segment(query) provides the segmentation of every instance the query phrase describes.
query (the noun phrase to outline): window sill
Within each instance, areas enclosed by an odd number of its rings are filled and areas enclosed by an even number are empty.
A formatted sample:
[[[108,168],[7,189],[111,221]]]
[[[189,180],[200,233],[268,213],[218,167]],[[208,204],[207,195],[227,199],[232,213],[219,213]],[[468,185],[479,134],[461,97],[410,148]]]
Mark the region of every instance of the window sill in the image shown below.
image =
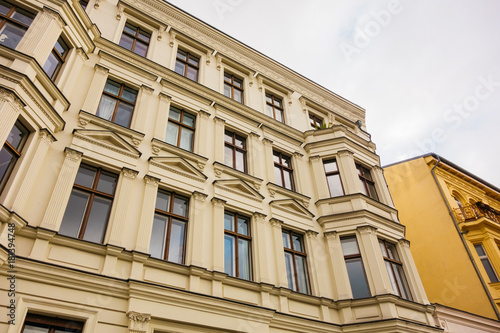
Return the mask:
[[[276,193],[286,196],[287,198],[294,199],[300,203],[306,208],[310,205],[309,204],[311,198],[302,194],[288,189],[273,183],[270,182],[266,184],[268,190],[271,198],[274,198],[276,195]]]
[[[203,170],[208,160],[208,158],[202,156],[183,149],[164,142],[157,139],[152,139],[152,149],[153,155],[159,156],[162,151],[167,152],[176,156],[180,156],[184,158],[189,161],[193,162],[201,170]]]
[[[259,178],[253,176],[246,173],[230,167],[226,165],[219,162],[214,162],[213,165],[215,173],[216,178],[221,178],[222,174],[224,173],[231,176],[241,179],[252,185],[256,190],[260,190],[263,180]]]

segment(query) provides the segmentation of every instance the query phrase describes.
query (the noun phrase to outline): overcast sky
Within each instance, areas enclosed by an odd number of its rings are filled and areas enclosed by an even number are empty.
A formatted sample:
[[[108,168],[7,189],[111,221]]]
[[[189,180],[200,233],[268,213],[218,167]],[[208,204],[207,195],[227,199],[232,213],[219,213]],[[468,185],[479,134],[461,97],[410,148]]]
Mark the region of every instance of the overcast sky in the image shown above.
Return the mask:
[[[170,0],[169,2],[253,48],[366,109],[367,128],[376,144],[382,166],[433,151],[499,188],[500,186],[500,1],[496,0],[393,0],[309,0]]]

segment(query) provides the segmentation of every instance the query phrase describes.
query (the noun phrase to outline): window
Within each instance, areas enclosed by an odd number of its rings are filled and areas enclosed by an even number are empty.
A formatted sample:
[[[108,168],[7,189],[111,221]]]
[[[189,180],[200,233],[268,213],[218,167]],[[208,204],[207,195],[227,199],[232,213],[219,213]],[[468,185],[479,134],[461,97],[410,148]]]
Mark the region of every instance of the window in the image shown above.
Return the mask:
[[[188,52],[183,51],[179,49],[177,53],[175,68],[175,72],[188,78],[194,81],[198,81],[199,63],[199,58],[193,55]]]
[[[412,298],[406,278],[404,273],[402,264],[396,249],[395,245],[379,239],[379,243],[384,259],[386,268],[389,275],[392,287],[395,293],[399,296],[408,300],[412,300]]]
[[[291,163],[291,157],[285,155],[277,151],[273,151],[274,166],[276,181],[278,185],[293,191],[295,190],[293,179],[293,171]]]
[[[230,74],[225,73],[224,76],[224,95],[237,101],[241,103],[243,103],[243,80],[239,79],[234,76]]]
[[[85,10],[88,5],[88,2],[90,1],[86,0],[80,0],[79,2],[83,9]]]
[[[267,107],[266,111],[268,116],[273,118],[279,121],[284,123],[282,99],[278,98],[273,95],[266,93],[266,107]]]
[[[134,109],[137,96],[137,91],[117,82],[111,80],[107,80],[104,90],[97,112],[97,116],[125,127],[129,127]]]
[[[62,222],[59,233],[68,236],[74,237],[93,242],[102,243],[103,241],[112,205],[118,177],[118,175],[104,171],[100,168],[96,168],[88,165],[81,165],[78,171],[72,192]]]
[[[177,194],[159,190],[157,196],[155,208],[155,212],[151,237],[150,250],[151,256],[157,258],[181,264],[184,263],[185,243],[188,218],[188,205],[189,199],[185,197],[177,195]]]
[[[324,161],[324,167],[326,175],[328,185],[331,197],[341,196],[344,195],[344,192],[337,163],[335,159],[332,160]]]
[[[485,251],[482,245],[483,244],[475,244],[474,246],[479,257],[488,276],[490,280],[490,283],[494,283],[499,282],[498,276],[497,275]]]
[[[196,117],[182,110],[171,106],[169,113],[169,118],[167,126],[166,135],[165,141],[170,144],[179,147],[188,151],[193,151],[193,142],[195,127],[195,121]]]
[[[229,131],[225,131],[225,164],[239,171],[246,172],[246,139],[234,133]]]
[[[67,44],[66,44],[61,36],[57,41],[52,51],[43,67],[43,68],[46,73],[51,79],[55,78],[63,65],[66,59],[69,48]]]
[[[10,48],[15,49],[16,47],[34,19],[35,15],[17,7],[7,2],[0,0],[0,44]]]
[[[127,22],[125,25],[119,44],[121,46],[139,55],[144,57],[146,56],[150,40],[151,34],[138,27],[135,26]]]
[[[366,195],[373,199],[378,201],[378,196],[375,189],[375,185],[370,173],[370,170],[356,163],[356,167],[358,171],[359,178],[361,182],[362,188],[362,192]]]
[[[235,213],[225,212],[224,217],[224,265],[225,273],[231,276],[248,280],[252,280],[251,251],[250,222],[248,218]]]
[[[30,314],[28,313],[25,320],[21,333],[59,333],[66,332],[81,333],[83,329],[84,323],[82,322],[51,317],[39,315]]]
[[[29,134],[28,130],[18,121],[11,130],[0,152],[0,193],[4,187],[14,167],[16,162],[21,156],[21,152],[24,145]]]
[[[371,296],[360,252],[358,246],[357,241],[355,237],[349,237],[347,238],[342,238],[341,243],[348,274],[353,296],[354,299],[361,298],[369,297]]]
[[[288,283],[288,287],[292,290],[307,294],[310,294],[310,290],[309,283],[307,266],[305,248],[304,250],[303,236],[287,230],[282,230],[282,236],[284,248],[285,261]]]
[[[322,119],[312,114],[309,114],[309,117],[311,129],[316,130],[321,129],[322,127],[322,123],[323,123]]]

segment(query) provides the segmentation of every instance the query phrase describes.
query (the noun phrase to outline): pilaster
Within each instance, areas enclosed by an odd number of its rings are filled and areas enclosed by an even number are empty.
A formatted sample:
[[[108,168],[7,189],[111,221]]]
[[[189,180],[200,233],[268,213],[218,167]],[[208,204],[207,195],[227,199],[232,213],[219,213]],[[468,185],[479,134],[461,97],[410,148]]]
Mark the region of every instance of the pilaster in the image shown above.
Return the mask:
[[[136,243],[134,249],[139,252],[149,253],[149,248],[151,233],[153,225],[154,213],[155,209],[158,186],[160,179],[147,175],[144,178],[145,185],[144,188],[144,194],[140,219]]]
[[[214,197],[213,199],[212,197],[213,213],[213,270],[217,272],[224,272],[224,213],[225,201]]]
[[[324,237],[326,237],[328,247],[328,251],[331,262],[331,266],[330,267],[332,271],[334,290],[334,298],[339,300],[346,299],[350,299],[353,297],[343,253],[341,242],[337,232],[333,231],[324,233]]]
[[[3,145],[7,138],[22,110],[24,106],[17,96],[12,92],[6,89],[0,88],[0,143]]]
[[[165,94],[160,92],[158,96],[158,107],[155,127],[154,138],[165,142],[169,110],[170,110],[171,97]]]
[[[317,296],[321,296],[321,289],[319,285],[318,276],[320,274],[320,270],[318,270],[318,266],[316,260],[316,255],[312,255],[316,252],[314,250],[317,245],[317,238],[318,232],[311,230],[307,230],[305,234],[307,238],[305,242],[306,251],[307,255],[307,261],[309,264],[309,273],[311,289],[311,294]]]
[[[373,179],[374,179],[376,189],[379,200],[381,202],[392,207],[393,207],[392,199],[391,199],[385,178],[383,173],[383,169],[379,166],[376,166],[371,169]]]
[[[266,223],[266,215],[257,212],[252,215],[252,225],[254,226],[255,234],[252,240],[253,244],[254,251],[256,259],[255,264],[254,275],[256,282],[270,283],[269,272],[271,268],[269,264],[269,252],[267,240]]]
[[[149,314],[141,313],[132,311],[128,311],[127,315],[129,319],[129,333],[145,333],[149,331],[149,323],[151,319],[151,315]]]
[[[330,193],[328,187],[326,179],[325,172],[323,165],[322,160],[319,156],[310,156],[310,160],[312,168],[312,173],[315,187],[319,198],[321,199],[330,197]]]
[[[197,143],[197,153],[203,156],[208,156],[208,133],[210,113],[203,110],[198,111],[198,126],[196,129],[197,133],[195,136]]]
[[[419,275],[414,261],[410,249],[410,242],[405,239],[400,239],[396,247],[401,260],[403,265],[403,269],[405,273],[410,289],[413,299],[416,302],[425,304],[429,304],[426,293]]]
[[[267,176],[267,180],[271,182],[275,183],[276,181],[274,173],[274,169],[273,150],[273,141],[265,138],[262,141],[264,145],[265,167],[265,172]],[[261,159],[260,157],[259,160]]]
[[[150,103],[154,89],[144,85],[142,85],[139,91],[139,95],[137,98],[137,102],[135,106],[132,121],[130,127],[140,132],[145,132],[146,128],[146,120],[150,118],[149,114],[150,110]]]
[[[97,64],[96,64],[94,68],[94,75],[91,83],[88,89],[87,95],[84,103],[82,107],[83,110],[93,114],[96,114],[98,106],[100,102],[103,91],[108,77],[109,69],[106,68]]]
[[[252,132],[248,135],[247,143],[248,141],[247,161],[248,169],[248,173],[254,176],[259,178],[263,178],[262,164],[259,157],[263,156],[263,147],[259,139],[259,134]]]
[[[284,255],[284,248],[282,234],[282,227],[283,221],[273,218],[269,221],[272,227],[273,243],[274,247],[274,251],[271,252],[270,256],[274,256],[276,261],[275,263],[276,275],[278,279],[277,285],[284,288],[288,288],[288,281],[287,277],[285,260]]]
[[[361,184],[358,176],[354,159],[352,151],[347,150],[343,150],[338,152],[338,156],[337,161],[339,170],[344,188],[345,194],[352,194],[361,192]]]
[[[215,161],[224,164],[224,140],[225,122],[222,118],[216,117],[214,119],[215,126],[214,137],[214,157]]]
[[[187,249],[188,252],[186,265],[193,265],[201,267],[206,267],[208,266],[203,257],[204,255],[204,249],[210,248],[206,244],[205,236],[209,233],[208,226],[204,212],[206,211],[205,206],[207,195],[199,192],[194,192],[193,195],[194,200],[191,200],[191,208],[192,214],[189,222],[190,226],[188,229],[188,237],[187,244],[193,244],[190,248]]]

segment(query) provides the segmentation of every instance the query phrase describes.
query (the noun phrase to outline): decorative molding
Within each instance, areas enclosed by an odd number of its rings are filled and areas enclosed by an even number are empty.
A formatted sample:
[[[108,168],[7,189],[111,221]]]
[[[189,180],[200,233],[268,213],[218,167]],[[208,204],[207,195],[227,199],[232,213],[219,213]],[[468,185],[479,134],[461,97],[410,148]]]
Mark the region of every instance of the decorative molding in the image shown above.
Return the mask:
[[[123,11],[124,13],[124,8],[123,3],[122,5],[119,1],[117,8],[116,20],[120,20],[122,17]]]
[[[403,247],[410,248],[410,241],[406,239],[402,238],[403,239],[398,240],[398,242],[402,248]]]
[[[163,32],[166,32],[167,26],[163,25],[159,25],[161,26],[158,29],[158,33],[157,40],[160,41],[162,40],[163,36]]]
[[[44,15],[52,19],[52,20],[56,20],[61,28],[62,28],[67,25],[66,24],[62,18],[59,13],[52,9],[47,7],[43,7],[42,11]]]
[[[148,186],[154,187],[158,187],[158,185],[160,181],[160,179],[149,175],[145,175],[144,178],[145,184]]]
[[[154,91],[154,89],[145,85],[141,85],[141,90],[142,92],[147,94],[148,95],[152,95]]]
[[[160,101],[167,102],[171,102],[172,98],[172,97],[162,92],[160,92],[158,96]]]
[[[10,103],[19,113],[23,109],[24,105],[18,97],[12,92],[8,90],[4,89],[0,87],[0,101]]]
[[[95,71],[96,74],[105,75],[107,75],[109,73],[109,69],[98,64],[97,63],[94,67]]]
[[[272,148],[273,142],[273,141],[267,138],[263,138],[262,141],[263,142],[265,146],[271,146]]]
[[[202,110],[200,109],[198,113],[201,117],[201,118],[205,119],[209,119],[211,115],[210,113],[204,110]]]
[[[372,226],[367,225],[365,226],[361,226],[357,227],[357,229],[360,233],[375,234],[376,234],[377,230],[377,228]]]
[[[151,315],[132,311],[128,311],[127,315],[129,319],[129,332],[132,333],[144,333],[148,331],[148,323],[149,323],[151,319]]]
[[[94,7],[96,9],[100,8],[99,7],[99,4],[101,0],[95,0]]]
[[[49,145],[50,145],[57,140],[49,130],[45,128],[42,128],[39,133],[39,137]]]
[[[176,34],[174,30],[170,30],[169,39],[169,46],[172,47],[173,47],[176,39]]]
[[[264,213],[254,212],[253,215],[254,220],[258,221],[256,222],[264,223],[267,216],[268,215],[262,214]]]
[[[280,220],[275,218],[271,218],[269,221],[272,226],[277,228],[281,228],[281,227],[284,222]]]
[[[197,191],[195,191],[194,193],[193,191],[193,196],[196,201],[205,202],[205,201],[208,196],[208,195],[205,194]]]
[[[219,199],[215,197],[211,199],[212,203],[214,207],[224,208],[225,207],[226,201],[221,199]]]
[[[214,116],[214,122],[217,124],[225,124],[226,121],[225,120],[221,118],[216,116],[215,118]]]
[[[336,239],[337,235],[337,232],[335,231],[328,231],[330,232],[325,232],[323,233],[324,237],[329,238]]]
[[[73,149],[66,147],[65,150],[65,159],[67,159],[73,162],[79,162],[81,159],[83,155],[83,153]]]
[[[85,61],[89,59],[88,55],[86,53],[83,49],[84,48],[79,47],[77,48],[76,49],[76,54],[79,56]]]
[[[310,156],[310,161],[313,162],[319,162],[321,159],[322,158],[318,155],[314,155],[316,156]]]
[[[122,172],[121,172],[124,178],[131,179],[129,180],[134,180],[138,174],[138,171],[137,171],[130,169],[124,167],[123,169],[122,167]]]
[[[309,238],[315,238],[317,237],[319,233],[315,231],[311,230],[307,230],[306,232],[306,236]]]
[[[355,154],[351,151],[346,149],[342,150],[340,150],[337,152],[339,156],[352,156]]]

